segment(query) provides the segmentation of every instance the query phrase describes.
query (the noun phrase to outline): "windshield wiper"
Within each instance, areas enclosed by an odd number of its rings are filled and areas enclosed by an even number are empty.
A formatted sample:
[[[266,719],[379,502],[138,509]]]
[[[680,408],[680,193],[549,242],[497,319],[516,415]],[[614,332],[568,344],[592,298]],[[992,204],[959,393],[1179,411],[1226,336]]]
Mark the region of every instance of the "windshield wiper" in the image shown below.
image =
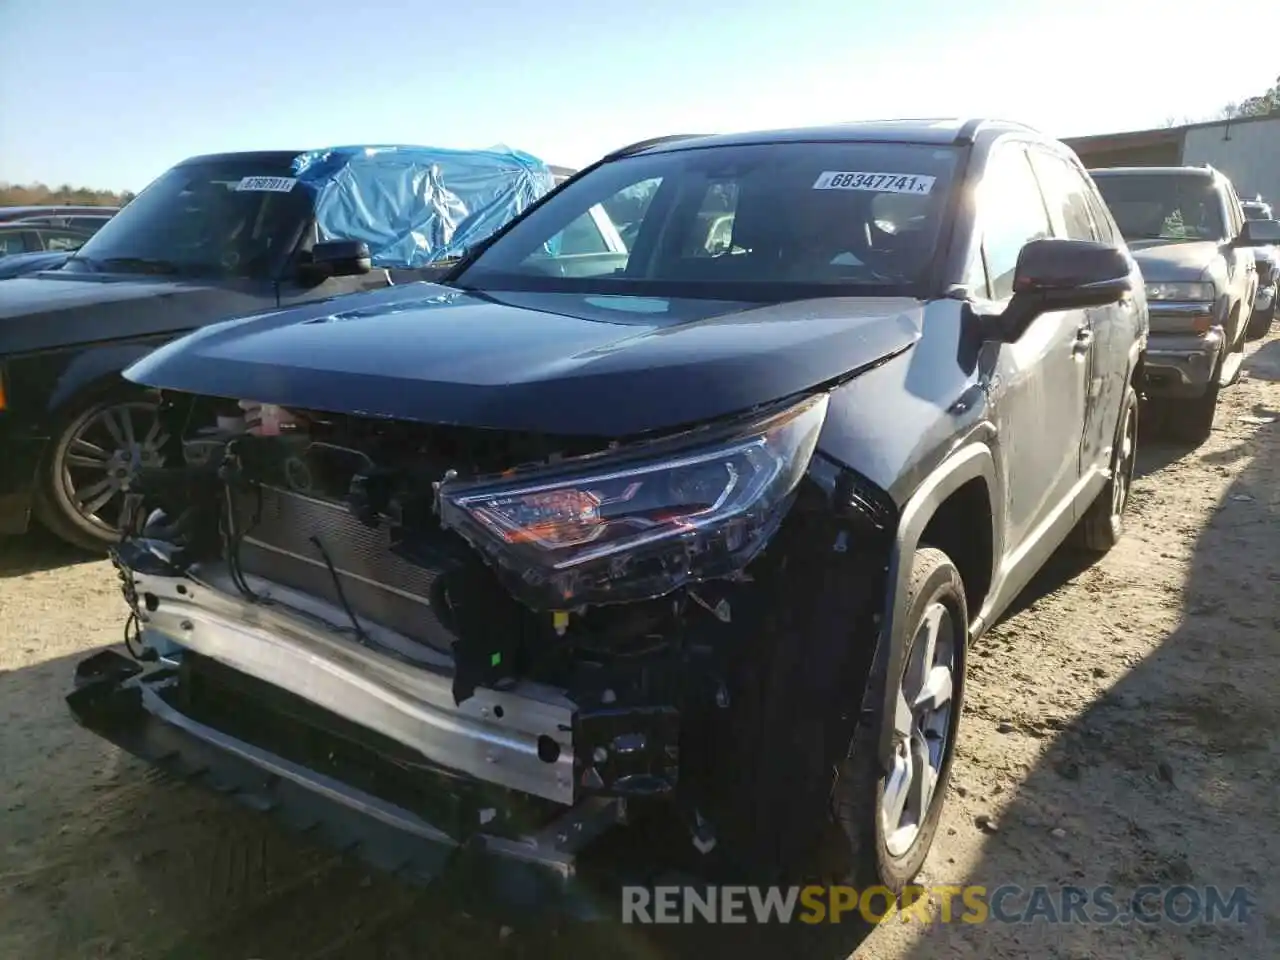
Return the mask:
[[[135,269],[160,273],[172,274],[177,273],[182,269],[179,264],[165,259],[138,257],[109,257],[98,261],[105,266],[114,266],[129,269]]]

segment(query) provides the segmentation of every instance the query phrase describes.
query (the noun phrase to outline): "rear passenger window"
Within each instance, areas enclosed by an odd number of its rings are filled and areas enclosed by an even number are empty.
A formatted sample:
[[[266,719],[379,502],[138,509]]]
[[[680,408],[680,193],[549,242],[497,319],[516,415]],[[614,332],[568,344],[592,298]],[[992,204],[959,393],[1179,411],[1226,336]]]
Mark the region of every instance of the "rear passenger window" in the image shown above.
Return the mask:
[[[1031,155],[1057,230],[1067,239],[1084,240],[1099,240],[1090,211],[1086,185],[1077,171],[1063,159],[1041,150],[1034,150]]]
[[[1018,257],[1027,242],[1052,236],[1052,230],[1042,195],[1025,150],[1020,147],[1003,147],[994,152],[988,162],[979,191],[978,206],[983,239],[982,244],[993,299],[1000,300],[1012,295],[1014,274]]]

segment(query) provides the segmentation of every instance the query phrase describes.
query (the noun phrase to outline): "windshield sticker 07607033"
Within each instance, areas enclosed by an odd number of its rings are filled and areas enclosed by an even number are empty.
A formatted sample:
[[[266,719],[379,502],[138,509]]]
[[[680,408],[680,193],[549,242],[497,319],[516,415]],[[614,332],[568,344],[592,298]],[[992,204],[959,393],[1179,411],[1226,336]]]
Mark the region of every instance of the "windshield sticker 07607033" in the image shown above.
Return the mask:
[[[298,182],[295,178],[260,176],[247,176],[240,180],[235,189],[240,192],[246,191],[261,192],[290,192]]]
[[[819,175],[812,188],[816,190],[828,190],[832,189],[925,195],[931,193],[935,180],[934,176],[870,172],[826,171]]]

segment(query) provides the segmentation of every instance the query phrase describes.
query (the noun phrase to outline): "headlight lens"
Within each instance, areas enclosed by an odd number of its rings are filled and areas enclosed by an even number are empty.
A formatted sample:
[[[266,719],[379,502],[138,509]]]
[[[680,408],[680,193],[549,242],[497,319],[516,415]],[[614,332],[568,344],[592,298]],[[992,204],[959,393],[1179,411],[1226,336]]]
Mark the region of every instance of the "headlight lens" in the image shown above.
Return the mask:
[[[633,600],[665,594],[686,583],[724,576],[744,567],[760,550],[777,527],[811,459],[826,413],[828,398],[823,394],[697,445],[650,446],[588,458],[557,472],[540,471],[519,479],[509,477],[467,482],[447,481],[440,488],[441,524],[458,532],[491,561],[510,589],[533,607],[558,608]]]
[[[1217,295],[1213,284],[1208,282],[1173,282],[1171,283],[1147,283],[1146,288],[1146,295],[1149,300],[1178,301],[1213,301]]]

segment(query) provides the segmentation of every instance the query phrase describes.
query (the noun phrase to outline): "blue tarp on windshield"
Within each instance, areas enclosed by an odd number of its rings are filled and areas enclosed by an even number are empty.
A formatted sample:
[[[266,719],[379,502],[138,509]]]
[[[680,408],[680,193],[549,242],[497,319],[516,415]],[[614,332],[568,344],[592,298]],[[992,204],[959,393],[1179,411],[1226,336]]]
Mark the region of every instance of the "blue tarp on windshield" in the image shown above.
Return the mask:
[[[533,156],[503,147],[475,151],[409,146],[349,146],[310,151],[294,159],[294,175],[313,196],[320,240],[363,240],[368,244],[375,267],[412,268],[459,255],[503,226],[556,185],[549,166]]]

